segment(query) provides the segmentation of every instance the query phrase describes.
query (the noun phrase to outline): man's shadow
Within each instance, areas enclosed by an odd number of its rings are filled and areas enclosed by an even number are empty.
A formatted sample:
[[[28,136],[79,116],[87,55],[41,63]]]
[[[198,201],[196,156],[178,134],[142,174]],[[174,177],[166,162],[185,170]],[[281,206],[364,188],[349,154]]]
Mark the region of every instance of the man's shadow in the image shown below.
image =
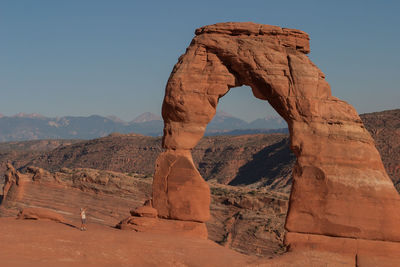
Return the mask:
[[[71,228],[80,229],[79,227],[71,223],[67,222],[60,222],[60,223],[65,225],[71,227]]]

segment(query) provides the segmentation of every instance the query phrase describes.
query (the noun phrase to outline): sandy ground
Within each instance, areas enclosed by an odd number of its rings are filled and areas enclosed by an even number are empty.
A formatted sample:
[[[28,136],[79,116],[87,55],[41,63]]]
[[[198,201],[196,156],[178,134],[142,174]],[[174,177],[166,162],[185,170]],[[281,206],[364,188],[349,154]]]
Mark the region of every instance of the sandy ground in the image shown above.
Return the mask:
[[[17,220],[13,218],[0,218],[0,266],[246,266],[256,264],[259,259],[241,254],[220,246],[210,240],[200,240],[180,237],[172,235],[159,235],[118,230],[110,227],[94,224],[88,224],[88,231],[81,231],[75,227],[49,221]]]

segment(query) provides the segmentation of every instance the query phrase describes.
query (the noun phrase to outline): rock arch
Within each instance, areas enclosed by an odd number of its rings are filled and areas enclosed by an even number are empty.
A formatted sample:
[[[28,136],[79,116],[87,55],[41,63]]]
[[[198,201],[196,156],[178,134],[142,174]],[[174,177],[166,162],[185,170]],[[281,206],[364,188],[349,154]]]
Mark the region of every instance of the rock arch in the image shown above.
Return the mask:
[[[180,57],[172,72],[167,84],[162,110],[164,122],[163,152],[157,160],[153,186],[153,204],[161,217],[180,220],[204,222],[209,218],[210,193],[208,187],[193,164],[191,149],[197,144],[215,113],[219,98],[223,97],[232,87],[247,85],[251,87],[255,97],[268,101],[273,107],[288,123],[292,150],[297,158],[293,171],[294,178],[286,224],[289,234],[310,234],[376,240],[400,241],[400,197],[386,173],[373,141],[354,108],[345,102],[331,95],[330,85],[324,80],[324,75],[306,55],[309,51],[309,36],[302,31],[252,23],[221,23],[196,29],[196,34],[185,54]]]

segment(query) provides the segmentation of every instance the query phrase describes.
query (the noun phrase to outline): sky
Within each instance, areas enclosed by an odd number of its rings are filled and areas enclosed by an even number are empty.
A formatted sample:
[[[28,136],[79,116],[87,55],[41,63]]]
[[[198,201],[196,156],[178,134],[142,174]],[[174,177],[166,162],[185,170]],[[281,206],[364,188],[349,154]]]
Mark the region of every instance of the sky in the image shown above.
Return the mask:
[[[194,30],[202,26],[226,21],[248,21],[304,30],[311,36],[311,59],[325,74],[334,95],[353,105],[359,113],[364,113],[399,108],[400,86],[397,79],[400,74],[400,55],[399,51],[400,37],[400,1],[340,1],[292,1],[244,0],[198,1],[72,0],[1,0],[0,8],[0,113],[9,116],[20,112],[41,114],[50,117],[63,116],[114,115],[128,121],[145,112],[160,113],[166,83],[171,71],[179,56],[184,53],[194,35]],[[219,109],[248,121],[275,114],[268,103],[254,98],[248,87],[234,88],[220,100]]]

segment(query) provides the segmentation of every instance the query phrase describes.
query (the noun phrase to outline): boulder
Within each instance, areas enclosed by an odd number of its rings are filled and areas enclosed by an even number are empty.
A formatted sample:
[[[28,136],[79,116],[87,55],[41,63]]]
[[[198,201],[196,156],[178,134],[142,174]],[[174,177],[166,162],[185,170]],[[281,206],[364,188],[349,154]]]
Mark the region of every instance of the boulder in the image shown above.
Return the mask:
[[[49,220],[61,223],[66,223],[66,221],[62,215],[54,211],[48,209],[42,208],[25,208],[18,213],[17,218],[19,219],[23,219],[44,220]]]
[[[126,218],[117,224],[116,228],[123,230],[129,230],[139,232],[143,232],[161,234],[176,235],[194,238],[204,239],[208,239],[207,229],[205,223],[185,221],[176,220],[160,219],[155,218],[130,216]]]

